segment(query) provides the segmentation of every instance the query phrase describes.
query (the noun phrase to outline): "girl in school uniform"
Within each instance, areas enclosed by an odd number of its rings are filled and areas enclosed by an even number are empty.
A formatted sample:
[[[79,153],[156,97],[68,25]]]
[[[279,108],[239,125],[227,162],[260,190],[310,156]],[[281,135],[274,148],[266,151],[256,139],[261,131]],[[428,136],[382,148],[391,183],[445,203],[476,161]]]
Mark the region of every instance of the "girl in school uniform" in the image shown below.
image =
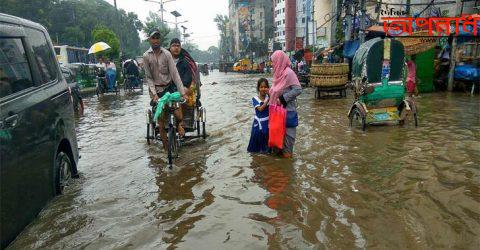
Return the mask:
[[[255,111],[255,115],[251,131],[251,135],[247,151],[253,153],[269,153],[270,149],[268,146],[268,126],[269,112],[268,110],[269,98],[268,94],[269,90],[269,85],[268,80],[264,78],[260,78],[257,83],[257,88],[258,96],[252,97],[252,103]]]

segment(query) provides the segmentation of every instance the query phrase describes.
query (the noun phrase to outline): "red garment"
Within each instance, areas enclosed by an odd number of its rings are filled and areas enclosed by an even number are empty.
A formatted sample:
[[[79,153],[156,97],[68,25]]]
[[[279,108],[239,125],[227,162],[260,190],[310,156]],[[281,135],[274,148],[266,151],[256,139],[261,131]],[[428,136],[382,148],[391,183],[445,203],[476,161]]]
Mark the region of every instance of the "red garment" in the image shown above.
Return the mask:
[[[415,63],[411,60],[410,60],[408,61],[407,62],[407,83],[406,88],[408,93],[412,93],[415,91],[416,81],[416,67]]]
[[[283,149],[283,142],[286,132],[286,110],[283,106],[274,104],[269,104],[269,134],[268,147],[275,147],[279,149]]]

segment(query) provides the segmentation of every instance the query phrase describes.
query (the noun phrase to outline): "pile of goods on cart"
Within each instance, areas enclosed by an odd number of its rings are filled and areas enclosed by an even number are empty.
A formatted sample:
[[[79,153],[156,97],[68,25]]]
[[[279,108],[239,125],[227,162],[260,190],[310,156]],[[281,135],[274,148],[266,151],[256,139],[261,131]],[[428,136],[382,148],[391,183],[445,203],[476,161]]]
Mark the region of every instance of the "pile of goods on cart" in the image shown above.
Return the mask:
[[[338,93],[337,97],[346,97],[346,88],[348,80],[349,67],[347,63],[326,63],[322,64],[312,64],[310,72],[310,86],[311,86],[316,88],[315,95],[317,99],[319,99],[331,96],[331,93]]]

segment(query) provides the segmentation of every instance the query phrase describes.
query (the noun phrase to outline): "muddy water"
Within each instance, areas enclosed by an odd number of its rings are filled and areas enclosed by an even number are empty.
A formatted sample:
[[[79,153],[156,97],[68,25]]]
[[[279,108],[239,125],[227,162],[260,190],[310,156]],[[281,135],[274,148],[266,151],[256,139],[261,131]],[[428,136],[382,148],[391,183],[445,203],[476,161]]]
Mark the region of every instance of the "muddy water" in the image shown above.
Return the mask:
[[[299,99],[300,122],[294,160],[286,160],[264,155],[251,155],[246,153],[253,111],[249,103],[255,92],[255,76],[215,73],[203,78],[203,103],[207,110],[207,130],[210,136],[205,142],[197,141],[182,148],[173,172],[166,169],[166,154],[156,145],[148,146],[144,138],[146,129],[144,116],[148,95],[106,96],[99,100],[95,97],[87,98],[85,115],[78,120],[78,138],[82,156],[79,167],[81,178],[75,181],[66,194],[53,200],[10,247],[14,248],[130,248],[157,249],[166,248],[197,249],[336,248],[403,248],[426,249],[455,248],[478,249],[480,242],[480,107],[479,98],[461,94],[426,94],[418,99],[420,127],[377,126],[367,128],[366,132],[348,129],[346,114],[352,99],[316,101],[312,89],[306,89]]]

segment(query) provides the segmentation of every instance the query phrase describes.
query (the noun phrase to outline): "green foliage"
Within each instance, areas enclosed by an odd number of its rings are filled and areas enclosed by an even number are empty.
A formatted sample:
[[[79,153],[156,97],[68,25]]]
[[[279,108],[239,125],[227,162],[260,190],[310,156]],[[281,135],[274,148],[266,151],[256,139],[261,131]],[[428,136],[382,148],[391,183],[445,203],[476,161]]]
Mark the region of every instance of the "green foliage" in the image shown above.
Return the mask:
[[[165,24],[161,22],[161,19],[159,15],[153,12],[149,12],[149,16],[147,17],[146,22],[143,28],[144,33],[148,35],[152,33],[153,31],[158,30],[160,31],[160,41],[163,43],[161,44],[163,47],[167,47],[171,38],[169,37],[170,31],[170,29]]]
[[[103,55],[109,58],[115,58],[115,59],[119,58],[120,46],[120,42],[118,38],[114,32],[107,28],[103,26],[97,26],[92,32],[93,43],[100,42],[104,42],[108,44],[108,45],[112,48],[108,50],[103,52],[98,53],[99,56]]]
[[[104,41],[112,47],[107,56],[113,56],[117,58],[120,51],[128,58],[140,55],[150,47],[148,41],[140,39],[138,30],[149,34],[155,29],[160,29],[163,47],[168,47],[170,39],[174,37],[180,38],[180,32],[170,29],[162,23],[158,14],[151,12],[144,25],[135,13],[125,11],[121,9],[117,10],[105,0],[0,0],[1,12],[28,19],[41,24],[47,28],[54,44],[67,45],[89,48],[96,41]],[[227,36],[228,20],[226,16],[217,15],[219,22],[223,39],[221,43],[222,52],[217,53],[214,49],[210,51],[201,51],[195,46],[191,46],[191,54],[199,62],[211,62],[218,61],[220,53],[229,54],[231,44]],[[98,37],[93,36],[99,32]],[[117,38],[113,38],[112,33]]]
[[[1,0],[1,12],[17,16],[37,22],[43,25],[47,28],[54,43],[64,45],[69,45],[89,48],[93,43],[92,31],[96,26],[101,25],[106,27],[114,32],[120,40],[120,49],[128,56],[134,56],[140,54],[140,40],[138,32],[143,29],[143,25],[136,14],[122,10],[117,11],[113,6],[103,0],[24,0],[20,1],[16,0]]]
[[[219,50],[217,47],[213,46],[209,47],[208,51],[203,51],[199,49],[197,45],[190,43],[184,43],[186,44],[182,44],[182,48],[183,48],[189,52],[196,62],[201,63],[209,63],[218,62],[219,56]]]

